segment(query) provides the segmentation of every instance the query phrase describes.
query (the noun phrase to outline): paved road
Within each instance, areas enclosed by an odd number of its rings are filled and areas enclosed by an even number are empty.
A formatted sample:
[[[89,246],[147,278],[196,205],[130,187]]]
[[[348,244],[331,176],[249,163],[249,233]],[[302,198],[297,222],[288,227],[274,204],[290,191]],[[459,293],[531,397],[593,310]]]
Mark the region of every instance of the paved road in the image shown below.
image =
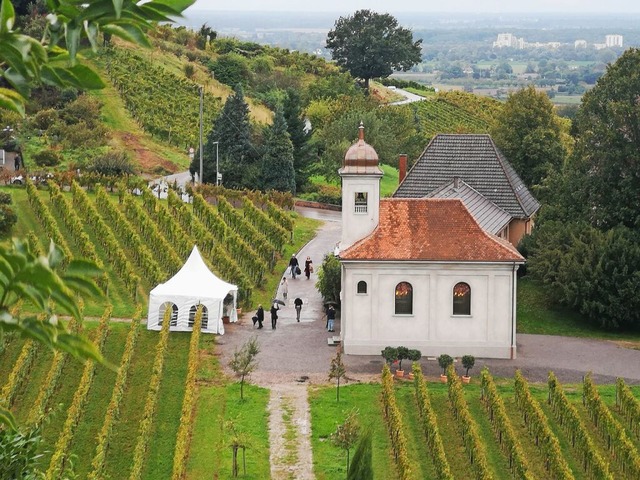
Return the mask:
[[[420,101],[426,100],[426,98],[422,96],[412,93],[402,89],[395,89],[395,92],[401,94],[406,98],[404,100],[393,102],[388,105],[402,105]]]
[[[264,330],[254,330],[250,318],[255,311],[247,312],[238,324],[228,326],[226,335],[219,337],[224,364],[226,364],[234,348],[243,344],[250,335],[257,334],[262,347],[262,352],[259,357],[260,364],[253,381],[265,385],[298,379],[305,375],[312,381],[325,382],[331,358],[335,353],[335,348],[328,346],[327,339],[330,335],[325,329],[325,320],[321,297],[315,288],[316,274],[308,281],[303,276],[293,280],[289,278],[289,304],[280,311],[277,330],[272,330],[266,321]],[[472,372],[477,374],[486,364],[496,376],[512,376],[515,369],[520,368],[531,381],[545,381],[549,370],[553,370],[562,382],[578,382],[587,371],[593,371],[595,381],[611,383],[619,375],[633,384],[640,384],[640,351],[621,347],[614,342],[570,337],[519,334],[517,338],[518,358],[514,360],[477,359],[476,366]],[[323,219],[325,223],[316,237],[299,252],[298,257],[303,261],[309,254],[317,267],[326,253],[331,252],[341,233],[340,212],[306,209],[298,209],[302,215]],[[349,377],[365,379],[378,374],[382,366],[382,359],[378,356],[344,356]],[[300,324],[296,322],[292,300],[299,295],[305,303]],[[423,358],[422,365],[426,374],[436,376],[440,372],[436,361]],[[340,327],[338,321],[335,335],[339,335]]]

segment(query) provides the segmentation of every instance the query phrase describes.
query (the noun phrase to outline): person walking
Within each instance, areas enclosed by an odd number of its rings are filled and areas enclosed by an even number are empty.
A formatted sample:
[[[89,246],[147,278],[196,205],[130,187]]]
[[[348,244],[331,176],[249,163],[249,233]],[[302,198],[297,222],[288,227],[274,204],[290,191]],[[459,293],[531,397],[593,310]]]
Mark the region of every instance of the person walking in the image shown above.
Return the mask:
[[[301,298],[297,297],[294,301],[294,306],[295,306],[297,322],[300,322],[300,318],[303,302]]]
[[[274,301],[270,310],[271,318],[272,329],[276,329],[276,325],[278,317],[277,311],[278,313],[279,308],[278,304]]]
[[[297,259],[295,254],[293,254],[290,260],[289,264],[291,271],[291,275],[293,279],[295,279],[299,269],[299,264],[298,259]]]
[[[310,279],[310,275],[313,271],[313,263],[310,257],[308,255],[305,261],[305,265],[304,272],[307,279],[308,280]]]
[[[257,311],[256,314],[258,326],[258,329],[262,329],[263,327],[264,315],[264,311],[263,307],[260,303]]]
[[[329,305],[327,312],[327,318],[328,322],[327,327],[329,332],[334,332],[334,324],[336,312],[333,306],[334,305]]]
[[[282,294],[283,300],[287,301],[288,291],[288,283],[286,278],[284,277],[283,277],[281,282],[280,289]]]

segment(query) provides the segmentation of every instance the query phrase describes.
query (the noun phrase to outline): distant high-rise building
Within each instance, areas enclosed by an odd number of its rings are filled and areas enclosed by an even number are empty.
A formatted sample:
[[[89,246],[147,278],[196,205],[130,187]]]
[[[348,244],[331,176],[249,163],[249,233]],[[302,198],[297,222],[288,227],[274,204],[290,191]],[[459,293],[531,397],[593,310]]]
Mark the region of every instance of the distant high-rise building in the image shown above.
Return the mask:
[[[622,47],[623,45],[623,35],[613,34],[611,35],[606,35],[605,38],[605,43],[606,47],[610,48],[613,47]]]
[[[501,33],[497,35],[497,41],[493,42],[493,46],[499,48],[507,47],[514,48],[518,48],[522,49],[524,42],[523,38],[519,39],[514,35],[510,33]]]
[[[574,43],[574,48],[577,49],[583,48],[587,48],[587,42],[588,41],[580,39],[582,40],[576,40]]]

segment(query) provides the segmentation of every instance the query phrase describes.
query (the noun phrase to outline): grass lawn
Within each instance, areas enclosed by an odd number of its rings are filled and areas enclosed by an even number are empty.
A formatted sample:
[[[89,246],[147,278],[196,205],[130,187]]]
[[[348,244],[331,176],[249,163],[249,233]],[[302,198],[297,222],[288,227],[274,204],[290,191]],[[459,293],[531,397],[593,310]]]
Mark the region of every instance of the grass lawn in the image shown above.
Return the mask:
[[[189,332],[171,332],[165,356],[162,378],[158,395],[158,401],[151,433],[151,441],[149,442],[145,464],[142,477],[149,480],[171,478],[173,466],[173,460],[177,434],[180,421],[180,415],[185,389],[186,374],[188,363],[189,344],[191,336]],[[153,353],[148,352],[149,357],[153,358]],[[151,375],[151,369],[148,369],[147,375]]]
[[[155,347],[159,339],[159,332],[149,331],[142,324],[136,343],[122,400],[120,406],[119,416],[114,423],[113,430],[109,443],[109,448],[106,455],[105,470],[105,477],[114,479],[119,478],[127,478],[131,469],[133,458],[133,454],[137,440],[141,415],[145,404],[152,366],[155,356]],[[176,408],[179,417],[181,402]]]
[[[313,453],[314,471],[317,480],[330,480],[342,478],[346,478],[346,452],[333,445],[329,437],[344,420],[350,411],[357,408],[360,424],[371,429],[373,438],[372,446],[373,450],[372,461],[376,479],[391,479],[397,477],[391,454],[391,448],[382,416],[382,407],[380,401],[380,384],[370,383],[341,386],[340,395],[340,402],[336,402],[336,387],[311,387],[309,393],[311,420],[311,441]]]
[[[96,369],[91,388],[88,394],[82,417],[77,428],[70,446],[72,455],[76,455],[75,472],[80,478],[86,478],[89,472],[97,443],[97,436],[103,424],[108,404],[110,400],[117,372],[100,365]],[[119,365],[124,348],[126,338],[130,325],[125,323],[112,323],[110,327],[110,331],[103,352],[106,359],[113,365]]]
[[[215,337],[211,335],[203,335],[201,342],[200,366],[198,374],[198,396],[191,447],[187,467],[187,479],[220,478],[231,478],[232,452],[228,445],[228,437],[224,431],[224,421],[232,420],[238,430],[248,437],[250,446],[246,449],[246,459],[247,475],[241,478],[256,479],[270,478],[268,435],[268,417],[267,406],[269,399],[269,390],[252,385],[244,385],[244,402],[239,399],[239,383],[227,384],[228,380],[222,374],[215,350]],[[239,465],[241,476],[243,471],[241,451],[239,451]]]
[[[587,322],[578,314],[569,310],[553,305],[539,283],[525,277],[518,280],[517,317],[517,333],[530,333],[535,334],[558,335],[616,340],[630,342],[632,347],[640,348],[640,332],[608,332],[600,329],[596,326]]]

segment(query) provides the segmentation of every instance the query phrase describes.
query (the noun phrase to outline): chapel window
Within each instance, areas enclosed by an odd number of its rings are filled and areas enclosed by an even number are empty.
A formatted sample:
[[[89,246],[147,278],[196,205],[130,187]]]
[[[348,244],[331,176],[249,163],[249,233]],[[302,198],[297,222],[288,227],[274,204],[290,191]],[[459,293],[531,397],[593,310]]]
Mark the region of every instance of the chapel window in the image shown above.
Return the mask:
[[[357,294],[367,294],[367,283],[364,281],[359,281],[357,285]]]
[[[467,283],[461,282],[455,285],[453,289],[453,315],[471,315],[471,288]]]
[[[367,192],[357,192],[355,195],[355,213],[367,213]]]
[[[413,314],[413,289],[411,284],[407,282],[400,282],[395,289],[395,314]]]

